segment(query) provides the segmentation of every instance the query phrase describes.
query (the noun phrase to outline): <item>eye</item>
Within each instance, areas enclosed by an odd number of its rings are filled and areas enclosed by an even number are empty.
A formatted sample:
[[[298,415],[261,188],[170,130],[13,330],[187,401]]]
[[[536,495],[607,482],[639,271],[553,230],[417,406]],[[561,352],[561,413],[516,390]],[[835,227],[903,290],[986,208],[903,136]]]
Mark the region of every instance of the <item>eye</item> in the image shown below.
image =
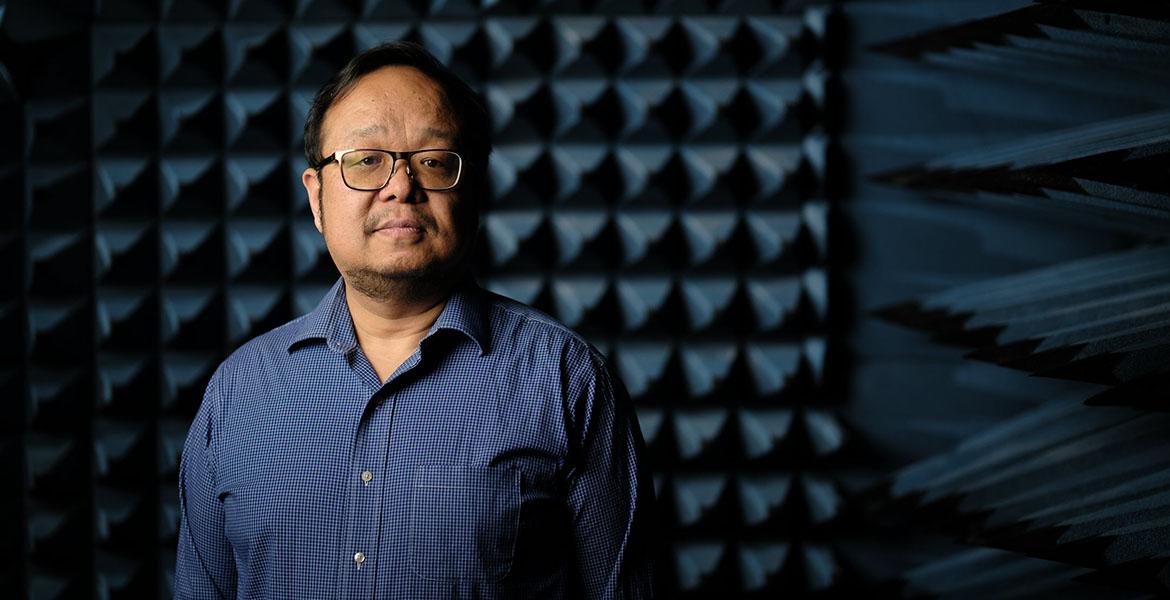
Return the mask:
[[[441,169],[445,167],[444,162],[438,159],[434,158],[426,158],[422,160],[422,165],[428,168],[433,169]]]
[[[360,166],[364,166],[368,167],[372,166],[376,166],[382,162],[381,156],[376,155],[366,155],[359,160],[357,164]]]

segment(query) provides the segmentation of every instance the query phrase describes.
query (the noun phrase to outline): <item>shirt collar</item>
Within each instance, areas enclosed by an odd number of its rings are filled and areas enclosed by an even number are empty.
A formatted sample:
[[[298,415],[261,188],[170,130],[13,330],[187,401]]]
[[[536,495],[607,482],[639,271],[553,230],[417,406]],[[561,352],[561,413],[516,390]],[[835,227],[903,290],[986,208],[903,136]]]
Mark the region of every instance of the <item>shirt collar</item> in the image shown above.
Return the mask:
[[[357,344],[351,316],[346,303],[344,280],[340,277],[314,309],[303,318],[300,328],[290,341],[287,348],[290,353],[299,343],[310,340],[324,340],[330,349],[341,354],[349,353]],[[440,314],[424,339],[428,338],[441,330],[452,330],[462,333],[478,345],[481,356],[489,350],[489,337],[487,329],[483,293],[472,277],[466,277],[453,291]]]

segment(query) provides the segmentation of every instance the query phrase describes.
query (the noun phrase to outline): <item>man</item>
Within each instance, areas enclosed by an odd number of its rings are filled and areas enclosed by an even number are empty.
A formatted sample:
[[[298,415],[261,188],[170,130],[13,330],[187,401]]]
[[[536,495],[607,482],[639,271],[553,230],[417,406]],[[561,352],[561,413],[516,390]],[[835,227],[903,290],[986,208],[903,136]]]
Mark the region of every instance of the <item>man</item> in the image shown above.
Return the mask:
[[[536,310],[479,289],[467,274],[468,255],[478,226],[478,206],[485,192],[489,120],[478,95],[418,45],[393,42],[358,55],[317,94],[305,126],[306,169],[302,176],[313,218],[342,277],[314,311],[243,344],[214,373],[183,450],[179,479],[182,512],[175,583],[178,598],[463,598],[648,597],[654,577],[648,550],[653,485],[640,463],[644,444],[626,394],[597,351],[575,334]]]

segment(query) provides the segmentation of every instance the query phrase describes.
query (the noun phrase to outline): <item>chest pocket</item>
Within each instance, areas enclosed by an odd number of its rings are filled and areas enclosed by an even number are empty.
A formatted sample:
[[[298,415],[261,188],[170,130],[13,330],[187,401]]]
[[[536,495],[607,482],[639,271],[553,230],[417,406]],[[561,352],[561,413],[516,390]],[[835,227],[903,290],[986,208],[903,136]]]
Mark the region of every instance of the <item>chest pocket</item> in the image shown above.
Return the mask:
[[[512,566],[519,518],[520,492],[520,472],[514,469],[477,466],[425,465],[414,469],[411,484],[410,545],[409,563],[413,572],[420,577],[436,580],[466,580],[499,581],[508,574]]]

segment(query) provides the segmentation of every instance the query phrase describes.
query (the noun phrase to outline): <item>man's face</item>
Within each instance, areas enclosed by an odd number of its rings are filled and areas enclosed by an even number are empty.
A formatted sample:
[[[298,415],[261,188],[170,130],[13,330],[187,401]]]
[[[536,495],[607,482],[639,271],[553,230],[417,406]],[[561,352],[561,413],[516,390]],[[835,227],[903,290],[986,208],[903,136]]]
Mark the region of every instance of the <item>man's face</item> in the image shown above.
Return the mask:
[[[407,174],[406,160],[399,160],[391,181],[380,191],[357,191],[346,187],[336,160],[318,172],[310,167],[302,175],[317,229],[323,234],[329,253],[348,284],[373,297],[384,296],[398,281],[434,279],[449,274],[460,262],[475,229],[475,205],[460,194],[463,181],[455,189],[443,191],[421,191]],[[454,149],[458,135],[457,122],[437,84],[414,68],[391,65],[365,75],[326,111],[322,129],[322,154],[353,148],[373,148],[396,151],[428,149]]]

